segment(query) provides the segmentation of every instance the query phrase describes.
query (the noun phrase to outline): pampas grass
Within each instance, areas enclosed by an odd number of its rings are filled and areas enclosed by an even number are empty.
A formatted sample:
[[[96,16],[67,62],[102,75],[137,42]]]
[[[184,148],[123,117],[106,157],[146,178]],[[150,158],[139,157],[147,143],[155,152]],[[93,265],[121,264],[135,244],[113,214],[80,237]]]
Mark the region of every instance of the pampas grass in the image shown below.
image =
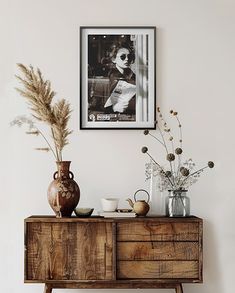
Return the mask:
[[[17,64],[20,71],[21,75],[16,75],[16,78],[19,80],[23,87],[21,88],[15,88],[20,94],[23,97],[27,100],[32,115],[35,119],[39,121],[44,122],[49,126],[54,144],[54,148],[52,148],[48,141],[43,134],[39,130],[39,134],[41,134],[46,141],[53,153],[57,161],[62,161],[62,151],[64,147],[68,144],[68,136],[72,133],[67,127],[68,122],[71,114],[70,105],[65,99],[61,99],[56,102],[52,104],[54,98],[56,94],[51,88],[51,84],[50,81],[44,79],[39,68],[35,69],[31,65],[28,67],[22,64]],[[45,148],[39,148],[39,150],[45,150]]]

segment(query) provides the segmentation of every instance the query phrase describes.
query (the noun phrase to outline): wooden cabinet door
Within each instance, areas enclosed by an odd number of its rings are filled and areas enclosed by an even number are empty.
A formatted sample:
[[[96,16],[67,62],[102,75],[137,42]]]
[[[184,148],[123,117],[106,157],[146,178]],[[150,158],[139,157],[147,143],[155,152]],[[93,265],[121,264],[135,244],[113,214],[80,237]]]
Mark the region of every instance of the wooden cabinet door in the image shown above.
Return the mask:
[[[25,258],[25,276],[26,280],[33,280],[41,282],[48,280],[109,280],[113,279],[113,250],[112,223],[98,222],[35,222],[28,222],[26,225],[26,234],[25,243],[26,247]]]

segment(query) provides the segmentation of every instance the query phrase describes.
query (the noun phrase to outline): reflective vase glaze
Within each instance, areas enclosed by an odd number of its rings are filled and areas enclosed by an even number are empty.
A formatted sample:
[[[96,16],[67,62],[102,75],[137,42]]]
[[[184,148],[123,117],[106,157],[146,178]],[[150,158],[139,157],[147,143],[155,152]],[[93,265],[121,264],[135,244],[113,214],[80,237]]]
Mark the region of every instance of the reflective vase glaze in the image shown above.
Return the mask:
[[[74,176],[72,172],[69,170],[71,161],[58,161],[57,164],[58,171],[53,174],[54,179],[49,186],[48,191],[48,200],[51,207],[55,213],[57,218],[66,217],[70,217],[73,211],[76,207],[79,201],[80,197],[80,190],[78,184],[73,180]]]
[[[186,217],[190,215],[190,200],[188,196],[186,194],[187,190],[171,190],[167,191],[169,192],[168,196],[166,199],[166,216],[173,217]]]

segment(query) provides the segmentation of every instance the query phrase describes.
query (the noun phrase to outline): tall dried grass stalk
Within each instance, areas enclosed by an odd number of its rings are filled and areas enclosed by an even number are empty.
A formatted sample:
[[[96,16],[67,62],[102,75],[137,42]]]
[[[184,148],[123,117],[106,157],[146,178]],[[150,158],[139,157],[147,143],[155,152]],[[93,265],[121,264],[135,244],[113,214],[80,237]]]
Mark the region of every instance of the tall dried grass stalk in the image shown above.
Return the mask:
[[[37,67],[36,71],[30,64],[29,68],[22,64],[17,64],[21,72],[22,76],[16,75],[16,78],[20,81],[23,86],[23,89],[17,87],[16,89],[28,102],[33,117],[37,120],[44,122],[48,124],[50,128],[55,147],[56,161],[62,161],[62,151],[64,146],[68,144],[68,137],[72,131],[68,130],[67,125],[71,114],[70,105],[65,99],[58,100],[56,103],[52,104],[53,98],[55,97],[56,93],[51,89],[51,85],[50,81],[44,79],[41,72]]]

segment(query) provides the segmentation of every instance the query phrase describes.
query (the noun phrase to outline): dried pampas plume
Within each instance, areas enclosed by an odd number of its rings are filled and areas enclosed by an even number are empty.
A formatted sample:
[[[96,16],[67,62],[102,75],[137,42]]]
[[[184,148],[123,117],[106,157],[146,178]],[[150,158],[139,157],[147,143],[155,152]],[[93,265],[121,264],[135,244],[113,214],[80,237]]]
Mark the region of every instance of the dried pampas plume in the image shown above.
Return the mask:
[[[58,101],[52,105],[52,101],[56,93],[51,89],[51,85],[50,81],[44,79],[41,72],[37,67],[36,71],[31,64],[28,68],[22,64],[17,64],[22,76],[16,75],[16,78],[23,84],[23,89],[17,87],[16,89],[28,102],[33,117],[38,120],[44,122],[48,124],[50,128],[55,147],[55,155],[57,161],[62,161],[62,151],[64,146],[68,144],[68,136],[72,131],[68,130],[67,126],[71,111],[70,109],[70,105],[64,98]]]

